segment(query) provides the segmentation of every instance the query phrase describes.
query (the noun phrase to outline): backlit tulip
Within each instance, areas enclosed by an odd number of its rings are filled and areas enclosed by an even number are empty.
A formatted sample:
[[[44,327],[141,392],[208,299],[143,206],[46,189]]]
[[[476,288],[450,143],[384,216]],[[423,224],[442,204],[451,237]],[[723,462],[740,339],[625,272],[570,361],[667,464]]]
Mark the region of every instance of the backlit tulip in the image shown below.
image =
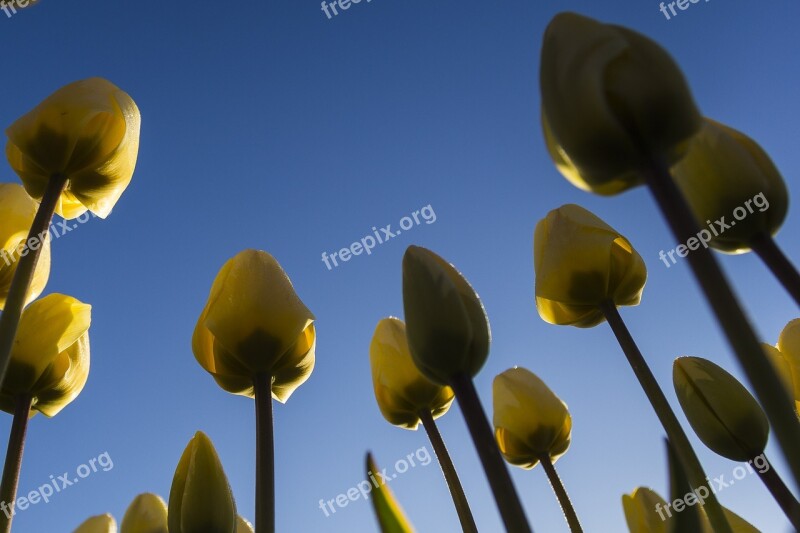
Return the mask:
[[[203,432],[197,432],[189,443],[182,456],[176,469],[169,496],[168,521],[170,533],[236,533],[237,523],[236,505],[226,476],[218,456],[209,438]]]
[[[515,367],[496,376],[493,383],[493,401],[494,409],[493,422],[496,437],[501,453],[508,462],[521,468],[530,469],[537,465],[543,456],[549,457],[553,463],[565,453],[570,444],[572,421],[566,404],[555,395],[539,377],[524,368]]]
[[[673,382],[678,399],[690,424],[701,441],[712,450],[722,456],[735,461],[747,461],[763,452],[768,440],[769,426],[766,416],[758,403],[741,383],[720,367],[710,361],[696,357],[681,357],[675,360],[673,368]]]
[[[120,533],[168,533],[168,527],[167,508],[165,503],[161,497],[155,494],[149,493],[144,493],[137,496],[130,505],[127,510],[122,521]]]
[[[65,295],[51,294],[31,304],[23,313],[13,348],[8,371],[0,393],[0,408],[13,414],[14,398],[21,395],[33,396],[32,410],[38,411],[50,417],[55,415],[76,398],[83,388],[88,377],[90,356],[88,331],[91,323],[91,306]]]
[[[91,517],[81,524],[73,533],[117,533],[117,525],[113,517],[109,514],[100,515]]]
[[[794,319],[787,324],[781,333],[776,347],[765,344],[763,346],[766,353],[778,371],[795,403],[796,412],[800,415],[800,319]]]
[[[574,13],[562,13],[555,16],[545,32],[541,56],[540,78],[543,124],[548,147],[558,166],[572,183],[583,189],[601,194],[614,194],[642,183],[640,171],[647,157],[660,157],[671,163],[678,160],[685,151],[685,142],[700,128],[701,118],[682,73],[667,52],[652,40],[627,28],[605,24]]]
[[[254,533],[254,530],[252,524],[240,516],[237,518],[237,522],[236,533]]]
[[[44,289],[49,278],[51,257],[49,232],[42,241],[37,237],[28,244],[28,235],[37,210],[38,205],[25,191],[23,187],[17,184],[1,183],[0,188],[0,311],[4,308],[13,277],[18,265],[21,255],[41,248],[39,259],[28,294],[27,304],[34,300]]]
[[[687,155],[673,166],[672,174],[701,225],[709,235],[711,247],[727,253],[741,253],[749,251],[756,235],[775,235],[785,218],[788,208],[788,190],[779,172],[765,151],[754,141],[742,133],[710,119],[706,119],[700,132],[692,138]]]
[[[445,384],[456,374],[463,374],[472,377],[478,373],[488,356],[491,337],[488,320],[483,305],[475,291],[455,267],[431,251],[417,246],[410,246],[403,257],[403,296],[408,342],[412,357],[416,365],[425,376],[436,383]]]
[[[577,205],[568,204],[552,211],[536,225],[534,237],[534,256],[536,305],[542,319],[552,324],[591,327],[602,322],[604,318],[599,306],[607,300],[617,305],[638,305],[647,277],[645,263],[628,240],[593,214]]]
[[[68,181],[55,212],[67,219],[75,218],[88,210],[103,218],[107,216],[131,181],[138,153],[140,126],[140,112],[130,96],[103,78],[91,78],[65,85],[43,101],[31,111],[14,122],[6,131],[8,138],[6,154],[12,167],[20,177],[28,193],[37,200],[41,200],[51,178],[56,175],[65,176]]]
[[[277,261],[269,253],[247,249],[226,262],[214,281],[208,301],[198,321],[192,341],[194,355],[202,367],[209,372],[223,389],[231,393],[254,397],[253,377],[260,372],[272,376],[272,397],[284,403],[295,390],[308,379],[314,367],[316,338],[313,315],[296,294],[290,280]]]

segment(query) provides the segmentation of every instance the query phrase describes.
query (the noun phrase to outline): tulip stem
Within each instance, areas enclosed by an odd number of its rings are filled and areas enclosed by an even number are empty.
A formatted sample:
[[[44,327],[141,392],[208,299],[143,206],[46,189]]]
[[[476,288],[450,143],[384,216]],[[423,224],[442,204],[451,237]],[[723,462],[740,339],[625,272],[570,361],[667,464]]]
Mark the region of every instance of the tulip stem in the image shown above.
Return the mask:
[[[800,433],[800,425],[794,410],[794,404],[771,362],[764,354],[757,337],[718,263],[708,248],[701,247],[687,255],[689,263],[698,282],[728,339],[730,345],[753,388],[757,398],[765,411],[792,472],[796,485],[800,487]],[[690,208],[669,172],[667,162],[650,158],[649,164],[642,168],[642,175],[678,242],[684,242],[699,233],[699,226]]]
[[[710,493],[704,503],[709,519],[715,532],[732,533],[723,511],[712,490],[708,490],[708,482],[700,462],[667,399],[621,317],[613,301],[606,301],[599,306],[610,326],[661,423],[669,440],[681,462],[691,485],[697,489],[704,486]]]
[[[0,387],[4,382],[5,376],[9,363],[13,343],[18,327],[21,315],[27,299],[28,293],[40,255],[42,246],[33,247],[28,245],[34,239],[48,231],[59,199],[67,183],[67,176],[58,174],[51,177],[29,232],[28,238],[25,242],[24,255],[20,254],[6,301],[5,307],[0,317]]]
[[[0,488],[0,503],[4,503],[3,508],[9,511],[0,513],[0,532],[9,533],[11,528],[24,448],[25,440],[32,401],[32,397],[28,395],[19,395],[14,398],[14,414]]]
[[[544,453],[539,459],[547,475],[549,481],[555,493],[566,519],[572,533],[582,533],[583,530],[571,501],[549,455]]]
[[[797,531],[800,531],[800,504],[763,453],[761,456],[766,463],[765,468],[756,467],[756,471],[760,478],[781,508],[791,523]],[[753,462],[751,460],[748,465],[748,469]]]
[[[462,529],[464,533],[477,533],[477,528],[462,486],[451,458],[436,424],[430,411],[421,409],[419,416],[428,435],[441,468],[452,497]]]
[[[789,293],[798,305],[800,305],[800,274],[796,268],[769,234],[761,233],[755,237],[750,244],[753,249],[783,286],[785,290]]]
[[[256,411],[256,434],[257,444],[256,467],[256,516],[255,529],[256,533],[275,533],[275,499],[274,464],[273,411],[271,386],[273,377],[267,373],[259,373],[254,376],[254,384]]]
[[[506,466],[502,458],[487,417],[479,399],[471,378],[464,373],[454,375],[451,379],[450,385],[453,389],[492,490],[503,521],[507,531],[518,533],[528,533],[532,531],[528,523],[521,503]]]

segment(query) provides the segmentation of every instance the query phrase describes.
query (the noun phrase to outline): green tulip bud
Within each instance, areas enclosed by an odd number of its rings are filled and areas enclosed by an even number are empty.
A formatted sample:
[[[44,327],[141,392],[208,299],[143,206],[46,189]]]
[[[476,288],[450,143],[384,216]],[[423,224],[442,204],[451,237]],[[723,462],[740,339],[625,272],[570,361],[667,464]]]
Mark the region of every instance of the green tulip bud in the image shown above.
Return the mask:
[[[122,521],[120,533],[168,533],[168,527],[167,508],[165,503],[161,497],[155,494],[149,493],[143,493],[136,497],[127,509]]]
[[[82,523],[73,533],[117,533],[117,525],[112,515],[108,514],[104,514],[91,517]]]

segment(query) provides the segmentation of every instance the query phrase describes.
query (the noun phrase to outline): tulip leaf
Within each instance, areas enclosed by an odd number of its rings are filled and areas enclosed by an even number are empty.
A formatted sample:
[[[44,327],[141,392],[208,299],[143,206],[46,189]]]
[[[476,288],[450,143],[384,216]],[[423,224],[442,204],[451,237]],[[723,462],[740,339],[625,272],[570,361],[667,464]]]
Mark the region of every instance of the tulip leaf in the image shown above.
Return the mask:
[[[701,513],[701,507],[696,500],[696,496],[683,468],[676,454],[669,441],[666,440],[670,482],[670,495],[672,501],[676,501],[681,500],[689,503],[690,499],[685,497],[689,494],[695,496],[693,505],[686,505],[684,509],[680,512],[675,512],[674,519],[669,522],[669,529],[670,533],[676,533],[692,531],[703,531],[703,517]]]
[[[392,492],[383,480],[379,474],[381,472],[375,463],[371,453],[367,453],[366,463],[367,478],[373,482],[372,499],[373,505],[378,523],[382,533],[413,533],[414,529],[400,506],[397,502]],[[373,486],[377,483],[377,487]]]

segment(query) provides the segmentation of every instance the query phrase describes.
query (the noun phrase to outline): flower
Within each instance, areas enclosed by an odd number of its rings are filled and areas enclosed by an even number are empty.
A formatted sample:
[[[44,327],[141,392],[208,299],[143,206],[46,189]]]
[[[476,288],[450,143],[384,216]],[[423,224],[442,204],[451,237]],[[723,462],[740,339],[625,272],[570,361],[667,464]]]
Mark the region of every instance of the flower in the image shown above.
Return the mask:
[[[656,157],[675,163],[683,154],[687,140],[700,128],[701,118],[682,73],[668,53],[656,43],[643,35],[623,27],[605,24],[574,13],[560,13],[553,18],[545,32],[541,56],[540,83],[542,102],[542,120],[547,146],[559,168],[572,183],[585,190],[607,195],[614,194],[642,183],[641,169],[649,158]]]
[[[762,453],[766,447],[769,431],[769,426],[766,416],[758,403],[742,384],[720,367],[710,361],[696,357],[681,357],[675,360],[673,367],[673,382],[678,399],[690,424],[701,441],[714,452],[733,461],[748,461]]]
[[[272,379],[272,396],[280,402],[285,402],[295,390],[308,379],[314,367],[316,338],[313,315],[296,294],[290,280],[277,261],[269,253],[247,249],[226,262],[214,281],[208,301],[198,321],[192,340],[193,352],[200,365],[209,372],[223,389],[231,393],[254,397],[253,377],[259,373],[268,373]]]
[[[237,521],[236,533],[254,533],[254,529],[252,524],[245,519],[238,515]]]
[[[1,183],[0,188],[0,311],[4,308],[8,294],[20,257],[41,247],[40,255],[28,294],[27,304],[39,296],[46,286],[49,277],[51,260],[49,232],[41,239],[35,236],[29,244],[27,238],[38,207],[37,203],[27,195],[23,187],[17,184]]]
[[[509,463],[525,469],[530,469],[537,465],[543,457],[549,457],[553,463],[569,449],[571,438],[572,421],[566,404],[555,395],[539,377],[524,368],[514,367],[496,376],[493,383],[493,404],[494,408],[493,421],[497,443],[503,456]]]
[[[181,457],[175,472],[169,496],[168,521],[170,533],[236,533],[237,521],[236,505],[226,476],[218,456],[209,438],[203,433],[198,431],[190,441]]]
[[[66,85],[47,98],[31,111],[14,122],[6,131],[8,138],[6,154],[11,166],[20,177],[28,193],[36,200],[41,200],[52,177],[58,175],[66,177],[68,181],[56,209],[57,213],[67,219],[75,218],[88,210],[103,218],[107,216],[131,181],[138,153],[141,114],[130,96],[103,78],[91,78]]]
[[[91,517],[82,523],[73,533],[117,533],[117,525],[112,515],[108,514],[104,514]]]
[[[130,505],[127,510],[122,521],[120,533],[168,533],[168,527],[167,508],[165,503],[161,497],[155,494],[149,493],[144,493],[137,496]]]
[[[50,417],[54,416],[76,398],[82,390],[88,377],[90,362],[89,337],[88,332],[91,321],[91,306],[71,297],[59,294],[51,294],[31,304],[22,314],[12,350],[7,374],[0,391],[0,409],[13,414],[14,398],[23,395],[30,395],[33,399],[32,409]]]
[[[791,321],[785,326],[780,335],[776,348],[767,344],[763,344],[766,353],[773,363],[784,382],[790,395],[794,399],[796,411],[800,417],[800,318]]]
[[[450,387],[435,384],[422,375],[415,365],[408,347],[405,324],[399,319],[391,317],[382,319],[376,327],[370,346],[370,359],[375,397],[381,412],[386,420],[391,424],[408,429],[417,429],[420,422],[420,411],[431,412],[434,420],[447,412],[454,398],[454,393]]]
[[[550,212],[536,226],[534,237],[535,292],[537,309],[543,320],[552,324],[591,327],[600,323],[605,319],[599,305],[610,300],[616,305],[638,305],[647,277],[646,264],[626,238],[593,214],[577,205],[568,204]]]
[[[488,319],[480,299],[468,282],[453,266],[431,251],[417,246],[411,246],[406,250],[403,260],[403,297],[408,343],[414,362],[423,375],[435,383],[447,385],[452,377],[462,373],[472,377],[477,374],[487,359],[491,337]]]

